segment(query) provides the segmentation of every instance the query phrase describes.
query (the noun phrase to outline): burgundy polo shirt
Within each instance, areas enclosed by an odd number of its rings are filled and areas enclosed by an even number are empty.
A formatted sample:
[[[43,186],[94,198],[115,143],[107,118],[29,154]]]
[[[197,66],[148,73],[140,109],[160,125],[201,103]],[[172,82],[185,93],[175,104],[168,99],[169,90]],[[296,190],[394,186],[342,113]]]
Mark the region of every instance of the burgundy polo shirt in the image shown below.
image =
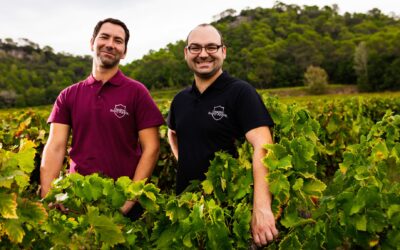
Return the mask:
[[[164,123],[164,119],[145,86],[141,83],[125,76],[119,70],[109,81],[103,84],[91,75],[85,80],[68,87],[61,92],[56,101],[48,119],[48,123],[58,123],[70,125],[72,129],[72,144],[69,154],[71,159],[70,172],[78,172],[84,175],[95,173],[101,173],[115,179],[122,176],[128,176],[132,178],[141,155],[141,150],[137,132],[146,128],[159,126]]]

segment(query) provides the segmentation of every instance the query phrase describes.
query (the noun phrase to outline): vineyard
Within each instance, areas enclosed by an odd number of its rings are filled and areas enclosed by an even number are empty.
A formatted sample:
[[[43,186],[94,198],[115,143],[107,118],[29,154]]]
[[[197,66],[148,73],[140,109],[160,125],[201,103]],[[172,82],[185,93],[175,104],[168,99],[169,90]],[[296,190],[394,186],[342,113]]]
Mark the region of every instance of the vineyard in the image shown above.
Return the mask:
[[[50,110],[44,109],[0,112],[0,249],[249,249],[252,244],[250,226],[252,206],[252,191],[251,148],[246,142],[238,146],[239,158],[234,158],[223,152],[217,153],[208,171],[206,180],[192,184],[185,192],[178,196],[173,193],[176,163],[169,149],[166,136],[166,126],[161,127],[161,153],[156,169],[150,181],[133,182],[125,176],[116,181],[97,175],[62,174],[54,183],[52,190],[45,199],[40,199],[38,190],[40,158],[49,130],[46,120]],[[400,249],[400,95],[382,95],[317,99],[310,98],[294,103],[263,95],[264,101],[276,124],[273,130],[275,144],[265,146],[269,152],[263,160],[269,170],[268,180],[273,196],[273,210],[277,220],[279,238],[264,249]],[[120,214],[119,209],[126,199],[137,200],[146,211],[136,222]],[[169,101],[163,101],[159,105],[163,115],[167,116]],[[56,204],[62,204],[68,209],[63,211],[54,208]]]

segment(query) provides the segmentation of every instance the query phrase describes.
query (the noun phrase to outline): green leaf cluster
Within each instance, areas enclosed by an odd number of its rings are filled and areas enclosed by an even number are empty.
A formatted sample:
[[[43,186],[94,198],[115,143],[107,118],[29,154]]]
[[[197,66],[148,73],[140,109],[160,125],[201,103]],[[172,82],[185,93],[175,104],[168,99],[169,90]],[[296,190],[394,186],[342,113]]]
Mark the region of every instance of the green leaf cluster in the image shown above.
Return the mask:
[[[31,197],[25,198],[27,192],[25,193],[28,187],[31,173],[35,168],[34,160],[36,153],[35,144],[32,140],[21,139],[18,146],[16,145],[9,150],[5,148],[0,148],[0,239],[4,239],[4,244],[1,244],[6,248],[11,248],[18,247],[22,248],[29,247],[31,238],[39,237],[40,231],[37,227],[41,225],[47,221],[47,212],[41,203],[31,199]]]
[[[47,129],[40,124],[45,123],[46,112],[25,111],[16,113],[15,118],[0,113],[2,128],[0,135],[6,138],[0,150],[0,175],[3,179],[0,183],[0,232],[1,248],[12,249],[108,248],[125,249],[248,249],[252,244],[250,226],[252,207],[252,172],[251,167],[252,149],[248,143],[238,147],[239,157],[235,158],[223,152],[217,153],[203,182],[194,183],[190,189],[177,196],[162,176],[173,176],[176,164],[168,150],[164,127],[162,134],[162,156],[154,175],[148,184],[144,181],[134,182],[125,176],[115,181],[95,174],[87,176],[76,174],[63,175],[54,182],[52,191],[45,200],[40,200],[34,193],[28,177],[33,174]],[[264,96],[264,100],[276,124],[273,130],[275,144],[264,146],[268,152],[263,161],[269,172],[266,178],[273,196],[273,209],[280,234],[278,241],[270,244],[266,249],[354,249],[359,248],[396,249],[400,242],[399,225],[400,221],[399,176],[400,156],[400,118],[397,114],[400,110],[400,99],[383,95],[375,97],[317,99],[309,98],[302,103],[287,104],[277,99]],[[120,213],[119,209],[127,199],[137,201],[144,209],[144,214],[135,222]],[[52,207],[56,204],[61,204],[68,209],[62,212]],[[45,133],[37,133],[40,129],[44,128]]]

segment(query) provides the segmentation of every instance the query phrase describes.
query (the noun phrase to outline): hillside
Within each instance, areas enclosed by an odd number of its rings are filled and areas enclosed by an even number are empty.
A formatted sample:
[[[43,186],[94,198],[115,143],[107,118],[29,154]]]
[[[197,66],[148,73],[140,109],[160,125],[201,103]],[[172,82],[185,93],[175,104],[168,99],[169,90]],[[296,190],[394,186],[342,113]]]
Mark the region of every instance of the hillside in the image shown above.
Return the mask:
[[[63,53],[54,53],[52,48],[48,46],[41,48],[33,42],[23,38],[19,41],[14,41],[11,39],[0,40],[0,107],[27,106],[32,106],[52,103],[58,95],[59,91],[74,82],[86,77],[91,68],[91,57],[74,56]]]
[[[258,88],[274,88],[303,85],[303,75],[307,67],[311,65],[322,67],[328,73],[330,82],[345,84],[359,84],[361,91],[377,91],[398,89],[400,85],[399,79],[396,72],[400,72],[400,52],[398,48],[398,42],[400,38],[400,21],[394,17],[385,16],[379,9],[372,9],[367,14],[357,13],[346,13],[342,15],[338,13],[339,6],[324,6],[326,7],[288,5],[277,2],[273,8],[260,8],[244,10],[237,16],[234,10],[227,10],[219,15],[221,18],[213,24],[222,32],[227,48],[227,58],[224,68],[233,75],[246,80]],[[185,86],[191,83],[191,74],[187,69],[182,52],[186,42],[182,40],[157,51],[153,51],[142,58],[127,65],[123,68],[130,76],[138,78],[152,88],[161,88],[175,86]]]
[[[326,71],[329,77],[329,82],[350,85],[357,84],[360,91],[388,91],[400,89],[400,79],[397,74],[400,70],[400,51],[397,44],[400,39],[400,22],[398,18],[385,15],[378,9],[373,9],[366,13],[349,13],[339,14],[337,5],[323,7],[288,5],[278,2],[271,8],[246,9],[237,14],[231,8],[218,15],[217,21],[213,23],[223,34],[228,53],[224,68],[234,76],[244,79],[257,88],[262,89],[302,86],[304,73],[308,66],[312,65],[320,67]],[[52,103],[61,89],[86,77],[90,71],[91,65],[90,57],[73,56],[65,53],[55,53],[49,45],[42,48],[26,38],[16,42],[10,39],[0,39],[0,107],[32,106]],[[186,45],[183,39],[156,51],[151,51],[142,58],[122,66],[122,70],[128,75],[143,82],[151,90],[170,88],[181,88],[191,83],[193,75],[187,68],[183,55],[183,50]]]

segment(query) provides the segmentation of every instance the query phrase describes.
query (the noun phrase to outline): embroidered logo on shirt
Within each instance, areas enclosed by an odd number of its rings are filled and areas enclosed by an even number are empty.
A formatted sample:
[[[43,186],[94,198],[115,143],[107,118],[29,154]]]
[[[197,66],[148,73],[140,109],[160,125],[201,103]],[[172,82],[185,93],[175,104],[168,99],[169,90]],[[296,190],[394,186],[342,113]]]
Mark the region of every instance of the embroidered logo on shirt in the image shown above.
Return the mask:
[[[207,113],[212,116],[214,120],[218,121],[219,120],[220,120],[225,117],[227,118],[228,117],[227,114],[224,113],[224,107],[222,106],[215,106],[213,110],[210,112]]]
[[[110,112],[114,113],[118,118],[122,118],[126,115],[130,115],[129,114],[126,110],[126,106],[121,104],[116,104],[118,105],[115,105],[114,109],[110,109]]]

